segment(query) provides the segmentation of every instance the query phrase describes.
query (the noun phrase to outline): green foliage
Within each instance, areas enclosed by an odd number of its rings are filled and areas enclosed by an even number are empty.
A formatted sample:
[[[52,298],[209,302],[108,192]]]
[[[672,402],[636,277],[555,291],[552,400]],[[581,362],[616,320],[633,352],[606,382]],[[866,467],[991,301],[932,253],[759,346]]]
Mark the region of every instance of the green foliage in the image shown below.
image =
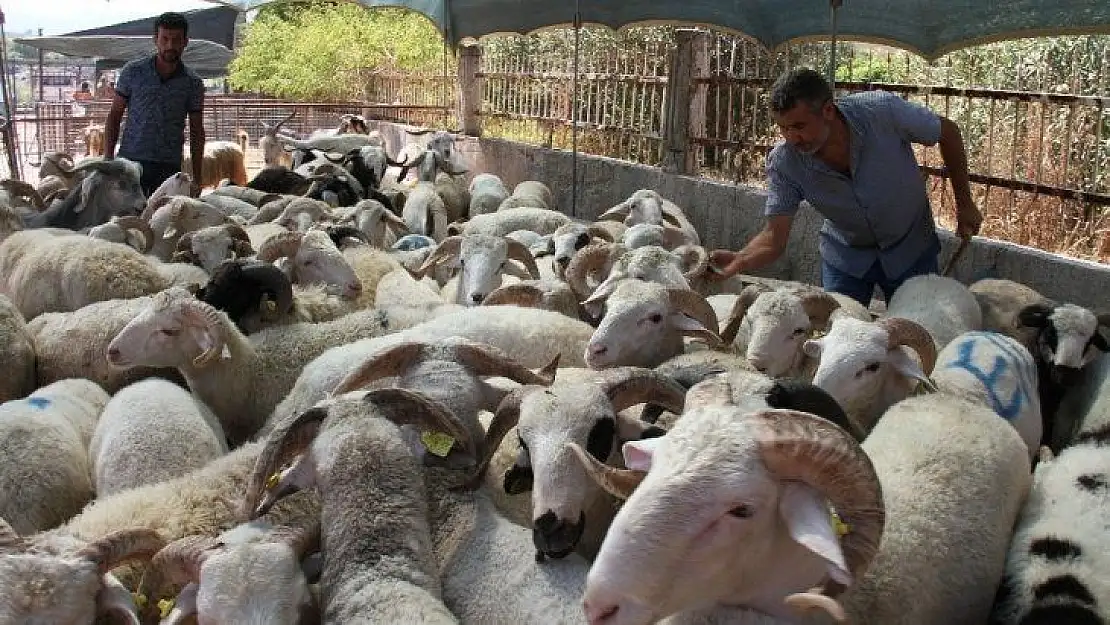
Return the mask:
[[[443,53],[442,39],[432,23],[420,14],[393,8],[367,9],[352,3],[317,3],[301,5],[277,3],[272,9],[262,11],[248,26],[240,51],[230,67],[229,83],[236,90],[258,92],[278,97],[335,101],[362,98],[368,81],[375,74],[402,71],[442,71]]]

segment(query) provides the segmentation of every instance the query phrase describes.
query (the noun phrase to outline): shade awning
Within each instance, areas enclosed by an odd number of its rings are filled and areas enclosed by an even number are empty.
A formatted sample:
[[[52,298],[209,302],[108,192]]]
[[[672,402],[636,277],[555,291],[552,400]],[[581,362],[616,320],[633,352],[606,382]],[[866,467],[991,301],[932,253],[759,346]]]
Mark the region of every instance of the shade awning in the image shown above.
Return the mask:
[[[840,39],[881,43],[907,49],[931,60],[956,49],[989,42],[1031,36],[1101,33],[1110,33],[1110,1],[1104,0],[923,0],[846,0],[838,11],[837,35]],[[828,38],[831,32],[829,0],[579,0],[582,21],[617,28],[640,24],[673,23],[708,26],[747,35],[769,49],[800,40]],[[573,24],[575,7],[573,1],[467,0],[351,0],[368,7],[391,6],[407,8],[427,15],[454,46],[464,39],[499,33],[527,33],[547,27]],[[274,0],[207,0],[215,3],[244,10],[259,7]]]
[[[109,61],[106,65],[121,66],[128,61],[154,54],[154,44],[151,36],[122,36],[96,35],[92,36],[52,36],[17,38],[13,41],[39,49],[52,51],[63,55]],[[182,56],[183,63],[203,78],[212,78],[226,75],[228,66],[234,55],[231,50],[217,43],[201,39],[191,39]]]

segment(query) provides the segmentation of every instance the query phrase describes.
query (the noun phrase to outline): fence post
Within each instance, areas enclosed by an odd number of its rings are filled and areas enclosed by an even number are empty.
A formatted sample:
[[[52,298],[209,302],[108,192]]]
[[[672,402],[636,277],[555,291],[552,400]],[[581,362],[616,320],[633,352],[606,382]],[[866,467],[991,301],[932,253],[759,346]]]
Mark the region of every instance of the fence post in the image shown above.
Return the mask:
[[[687,175],[696,173],[698,168],[698,149],[691,141],[691,137],[705,135],[706,120],[705,114],[708,85],[694,83],[695,77],[708,75],[708,32],[692,29],[676,29],[676,45],[670,55],[667,88],[667,95],[664,113],[664,153],[662,167],[666,172]]]
[[[481,119],[480,115],[482,94],[478,74],[481,57],[481,47],[476,44],[465,44],[460,46],[460,51],[458,65],[458,82],[459,94],[457,115],[464,134],[472,136],[481,136]]]

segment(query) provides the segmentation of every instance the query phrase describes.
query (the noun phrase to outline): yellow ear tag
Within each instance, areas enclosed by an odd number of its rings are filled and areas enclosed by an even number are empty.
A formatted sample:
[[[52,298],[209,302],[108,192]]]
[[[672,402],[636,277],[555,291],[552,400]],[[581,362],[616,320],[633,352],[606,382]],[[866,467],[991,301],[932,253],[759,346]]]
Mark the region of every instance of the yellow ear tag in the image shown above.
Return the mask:
[[[276,472],[267,479],[265,486],[266,490],[271,490],[275,488],[278,484],[280,480],[280,472]]]
[[[843,522],[836,511],[830,507],[830,517],[831,523],[839,539],[850,533],[851,529],[850,525]]]
[[[175,601],[172,599],[163,599],[158,602],[158,605],[160,613],[160,617],[164,619],[168,616],[173,609]]]
[[[138,593],[132,593],[132,598],[135,605],[138,610],[141,611],[144,609],[147,603],[147,599],[145,595]]]
[[[455,439],[447,434],[438,432],[426,431],[421,433],[421,441],[429,452],[437,456],[445,458],[454,444]]]

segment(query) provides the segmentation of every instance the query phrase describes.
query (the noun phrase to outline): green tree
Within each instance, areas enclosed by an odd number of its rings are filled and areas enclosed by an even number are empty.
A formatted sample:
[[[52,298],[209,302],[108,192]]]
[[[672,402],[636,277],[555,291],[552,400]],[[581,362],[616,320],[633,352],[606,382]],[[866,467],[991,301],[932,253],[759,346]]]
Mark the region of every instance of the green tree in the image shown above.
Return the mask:
[[[248,26],[241,49],[230,66],[229,83],[234,89],[261,93],[283,98],[330,100],[357,99],[363,97],[365,86],[374,74],[401,71],[441,71],[444,52],[442,38],[432,23],[422,15],[394,8],[366,9],[354,3],[308,4],[302,7],[282,6],[281,10],[262,11]]]

